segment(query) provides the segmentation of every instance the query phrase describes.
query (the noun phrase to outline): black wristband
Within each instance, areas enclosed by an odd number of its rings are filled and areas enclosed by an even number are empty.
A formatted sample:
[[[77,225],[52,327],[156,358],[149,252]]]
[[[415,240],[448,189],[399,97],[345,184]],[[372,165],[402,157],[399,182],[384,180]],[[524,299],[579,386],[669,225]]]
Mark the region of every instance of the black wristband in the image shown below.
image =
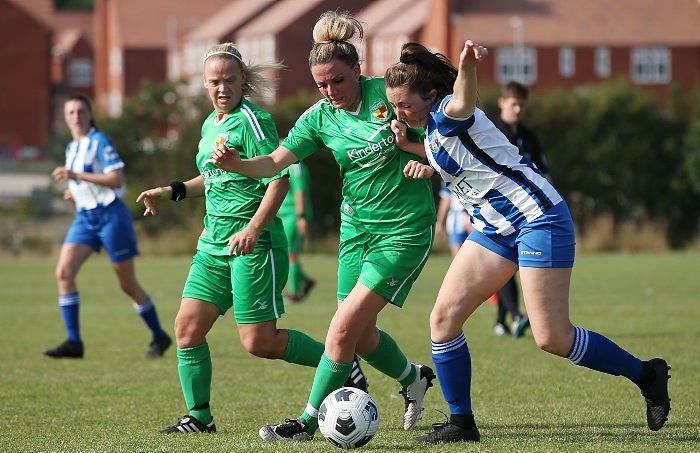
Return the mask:
[[[172,188],[172,193],[171,200],[178,202],[186,198],[186,187],[183,181],[173,181],[168,185]]]

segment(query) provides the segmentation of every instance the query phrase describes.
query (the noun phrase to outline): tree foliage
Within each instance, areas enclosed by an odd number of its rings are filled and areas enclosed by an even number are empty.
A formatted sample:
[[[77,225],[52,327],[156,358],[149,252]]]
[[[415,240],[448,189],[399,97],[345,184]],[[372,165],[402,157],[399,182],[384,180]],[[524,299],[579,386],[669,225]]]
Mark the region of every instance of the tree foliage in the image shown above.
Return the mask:
[[[572,91],[553,91],[544,96],[531,99],[525,121],[538,135],[546,153],[555,185],[569,203],[578,229],[583,230],[591,218],[602,214],[611,215],[616,225],[626,221],[644,218],[664,222],[667,226],[667,242],[673,247],[683,247],[697,232],[700,209],[697,187],[692,188],[692,175],[700,175],[700,158],[697,150],[700,140],[697,110],[695,120],[664,114],[647,94],[625,81],[620,80]],[[495,101],[489,100],[486,105],[494,105]]]

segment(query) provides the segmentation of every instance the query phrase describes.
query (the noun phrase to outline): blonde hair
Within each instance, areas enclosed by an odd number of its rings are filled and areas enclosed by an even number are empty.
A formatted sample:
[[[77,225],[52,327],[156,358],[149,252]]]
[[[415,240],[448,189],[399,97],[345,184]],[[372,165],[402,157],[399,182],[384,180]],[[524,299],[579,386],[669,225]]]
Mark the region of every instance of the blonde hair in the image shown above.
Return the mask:
[[[242,86],[242,96],[261,95],[261,92],[266,90],[272,91],[274,86],[261,74],[265,71],[271,69],[283,69],[286,67],[279,62],[273,62],[254,65],[248,65],[244,63],[240,52],[233,43],[228,42],[215,45],[206,52],[203,61],[205,65],[207,60],[216,58],[220,59],[235,60],[241,67],[242,72],[245,74],[245,82]]]
[[[352,67],[360,61],[356,46],[349,41],[356,35],[361,40],[364,34],[362,23],[348,12],[327,11],[321,15],[314,26],[313,35],[314,43],[309,58],[309,67],[328,63],[337,59]]]

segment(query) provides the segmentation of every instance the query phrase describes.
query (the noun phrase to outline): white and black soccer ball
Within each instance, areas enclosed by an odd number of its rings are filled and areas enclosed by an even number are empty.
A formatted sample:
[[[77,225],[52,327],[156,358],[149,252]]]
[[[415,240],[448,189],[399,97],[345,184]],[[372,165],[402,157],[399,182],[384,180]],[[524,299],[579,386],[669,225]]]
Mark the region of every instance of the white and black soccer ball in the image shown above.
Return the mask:
[[[351,449],[358,448],[368,443],[375,435],[379,427],[380,417],[377,404],[370,395],[363,391],[355,388],[344,387],[334,391],[326,397],[320,407],[318,414],[318,422],[321,433],[329,442],[343,449]]]

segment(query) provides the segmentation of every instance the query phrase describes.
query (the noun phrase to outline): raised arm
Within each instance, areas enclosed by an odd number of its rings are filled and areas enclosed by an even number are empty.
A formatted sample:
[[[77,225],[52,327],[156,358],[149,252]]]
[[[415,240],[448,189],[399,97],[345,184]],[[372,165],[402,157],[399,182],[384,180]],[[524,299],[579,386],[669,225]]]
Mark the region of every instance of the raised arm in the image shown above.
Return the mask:
[[[136,203],[144,202],[145,207],[144,216],[152,215],[156,215],[156,206],[166,203],[172,199],[173,191],[173,187],[169,185],[143,191],[137,198]],[[191,198],[195,198],[204,196],[204,178],[200,175],[182,183],[185,190],[185,196]]]
[[[458,74],[454,84],[453,95],[445,107],[445,113],[454,118],[469,118],[474,112],[476,107],[477,91],[477,84],[476,67],[481,60],[486,56],[488,52],[486,48],[467,40],[461,54],[458,69]]]
[[[266,178],[274,176],[298,160],[296,156],[287,148],[280,146],[274,151],[267,155],[256,156],[250,159],[241,159],[240,153],[233,148],[223,147],[216,149],[212,155],[213,162],[220,168],[226,171],[237,173],[246,176],[256,178]]]

